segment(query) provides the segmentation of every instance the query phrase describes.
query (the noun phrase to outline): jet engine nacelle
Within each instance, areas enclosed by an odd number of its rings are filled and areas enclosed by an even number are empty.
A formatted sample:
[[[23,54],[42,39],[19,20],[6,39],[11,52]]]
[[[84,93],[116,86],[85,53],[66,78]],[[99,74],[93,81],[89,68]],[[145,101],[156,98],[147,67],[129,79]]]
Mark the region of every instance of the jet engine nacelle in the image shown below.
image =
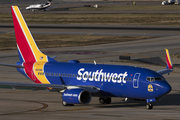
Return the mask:
[[[87,91],[83,89],[67,89],[63,92],[62,97],[63,101],[64,101],[68,104],[88,104],[91,100],[91,94]]]

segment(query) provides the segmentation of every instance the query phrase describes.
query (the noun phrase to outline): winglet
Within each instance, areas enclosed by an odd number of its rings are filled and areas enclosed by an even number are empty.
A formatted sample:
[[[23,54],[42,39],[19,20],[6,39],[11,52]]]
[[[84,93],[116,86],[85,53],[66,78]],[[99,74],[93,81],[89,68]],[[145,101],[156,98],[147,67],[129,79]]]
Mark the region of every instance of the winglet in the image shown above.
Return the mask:
[[[173,69],[173,67],[169,53],[169,50],[165,48],[166,52],[166,59],[167,69]]]
[[[162,75],[169,73],[173,71],[173,67],[169,53],[169,50],[168,49],[164,49],[166,50],[166,60],[167,68],[162,70],[157,71],[157,73],[161,74]]]

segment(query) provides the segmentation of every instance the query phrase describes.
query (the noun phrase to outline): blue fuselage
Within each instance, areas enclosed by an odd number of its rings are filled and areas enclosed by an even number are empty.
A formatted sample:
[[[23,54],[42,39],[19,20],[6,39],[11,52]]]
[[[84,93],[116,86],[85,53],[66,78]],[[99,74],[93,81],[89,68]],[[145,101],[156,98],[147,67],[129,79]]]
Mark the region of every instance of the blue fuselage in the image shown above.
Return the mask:
[[[47,62],[49,63],[44,63],[43,66],[39,66],[43,69],[38,69],[38,66],[32,66],[35,68],[32,72],[36,73],[37,78],[43,78],[40,76],[44,76],[49,82],[49,84],[53,84],[77,86],[94,86],[100,88],[100,96],[119,97],[126,97],[136,99],[142,99],[159,98],[164,95],[171,91],[171,87],[168,83],[164,78],[163,76],[154,71],[144,68],[128,66],[120,65],[112,65],[96,64],[98,65],[92,64],[82,63],[74,62],[76,63],[70,62]],[[150,80],[147,78],[150,78],[154,80]]]

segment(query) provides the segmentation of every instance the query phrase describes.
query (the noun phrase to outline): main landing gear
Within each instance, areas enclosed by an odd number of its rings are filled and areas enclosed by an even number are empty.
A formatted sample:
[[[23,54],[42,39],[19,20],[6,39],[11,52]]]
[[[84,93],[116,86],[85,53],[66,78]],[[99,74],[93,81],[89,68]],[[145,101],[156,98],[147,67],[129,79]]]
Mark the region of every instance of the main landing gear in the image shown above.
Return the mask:
[[[147,103],[146,108],[149,109],[153,109],[153,105],[151,103]]]
[[[110,104],[111,102],[111,98],[109,97],[100,97],[99,99],[99,103],[102,104]]]

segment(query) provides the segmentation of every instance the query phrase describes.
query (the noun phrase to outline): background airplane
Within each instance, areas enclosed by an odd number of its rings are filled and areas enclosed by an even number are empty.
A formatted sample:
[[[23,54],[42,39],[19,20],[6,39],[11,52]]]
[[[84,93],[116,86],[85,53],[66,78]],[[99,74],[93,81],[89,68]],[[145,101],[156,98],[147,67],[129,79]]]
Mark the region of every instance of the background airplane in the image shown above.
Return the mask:
[[[16,67],[19,72],[37,84],[24,83],[6,82],[0,82],[1,85],[23,86],[27,86],[35,88],[47,88],[51,91],[56,91],[62,94],[62,104],[65,106],[72,106],[75,104],[87,104],[91,101],[91,97],[94,96],[99,97],[99,102],[102,104],[111,104],[111,97],[121,97],[138,100],[145,100],[147,103],[147,109],[152,109],[153,107],[152,102],[156,101],[171,91],[171,87],[162,75],[173,71],[173,67],[171,61],[168,49],[166,49],[166,56],[167,68],[159,71],[154,71],[149,69],[138,67],[133,66],[117,65],[93,64],[85,63],[81,63],[77,60],[71,60],[67,62],[58,62],[52,58],[42,53],[37,46],[30,32],[18,7],[16,6],[11,6],[12,13],[17,45],[19,56],[19,61],[15,65],[0,63],[3,65],[12,67]]]
[[[47,8],[50,7],[51,3],[52,0],[48,0],[45,4],[43,4],[29,5],[30,6],[26,7],[26,10],[30,10],[33,11],[38,10],[42,10],[46,11]]]

